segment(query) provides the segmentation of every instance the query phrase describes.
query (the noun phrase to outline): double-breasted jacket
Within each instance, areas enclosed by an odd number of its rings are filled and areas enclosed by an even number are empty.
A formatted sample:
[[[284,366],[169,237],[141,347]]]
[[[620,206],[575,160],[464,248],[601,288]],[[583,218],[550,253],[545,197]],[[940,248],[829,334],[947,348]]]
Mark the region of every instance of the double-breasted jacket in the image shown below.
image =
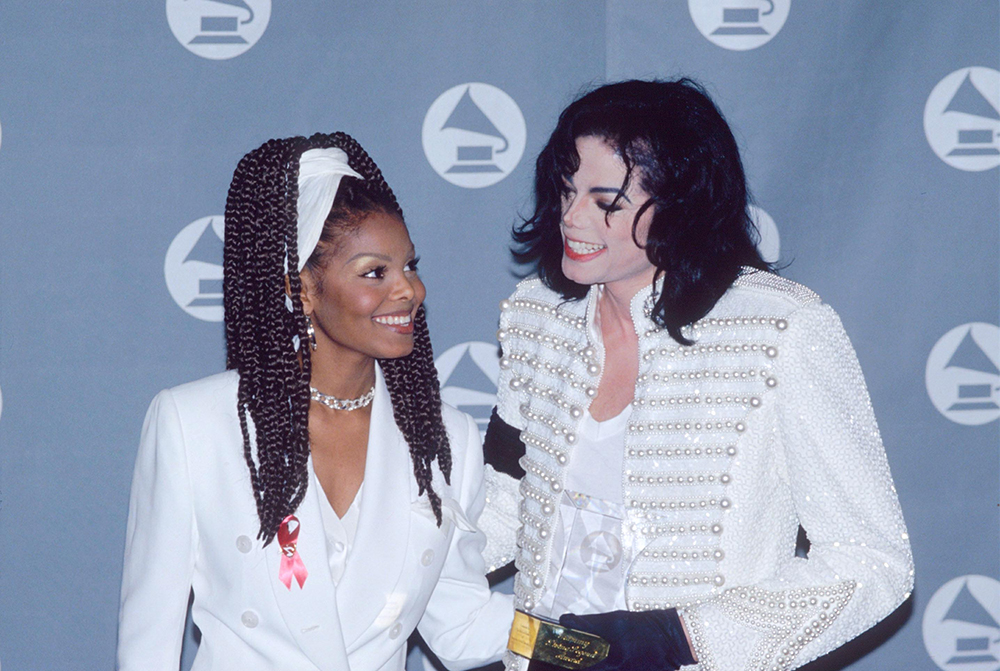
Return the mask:
[[[311,487],[295,514],[300,524],[296,549],[309,575],[301,587],[294,580],[288,588],[279,577],[282,555],[277,539],[266,547],[256,538],[259,525],[237,412],[238,374],[227,372],[159,393],[148,412],[135,468],[128,521],[117,659],[121,671],[177,670],[189,597],[193,588],[192,618],[203,634],[192,670],[245,671],[280,669],[339,671],[403,671],[407,637],[417,627],[431,648],[453,668],[477,666],[497,658],[503,649],[513,612],[508,595],[489,593],[481,553],[485,538],[474,526],[483,506],[483,467],[479,432],[472,418],[447,405],[441,409],[454,457],[450,486],[435,467],[433,485],[443,502],[444,522],[438,527],[426,495],[419,495],[407,444],[394,421],[390,399],[378,368],[357,532],[339,583],[332,580],[318,488]]]

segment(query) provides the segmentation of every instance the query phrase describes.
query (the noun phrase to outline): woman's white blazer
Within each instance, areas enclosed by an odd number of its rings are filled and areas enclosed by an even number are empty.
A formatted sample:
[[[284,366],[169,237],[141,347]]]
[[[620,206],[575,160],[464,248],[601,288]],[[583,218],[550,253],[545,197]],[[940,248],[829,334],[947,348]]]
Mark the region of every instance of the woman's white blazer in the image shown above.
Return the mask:
[[[403,670],[408,636],[416,627],[433,651],[451,668],[478,666],[497,659],[505,646],[513,611],[510,597],[488,591],[481,552],[486,539],[474,526],[484,504],[481,443],[477,427],[469,416],[447,405],[442,408],[454,459],[449,486],[435,467],[434,487],[444,502],[445,520],[438,528],[426,495],[419,496],[407,444],[396,426],[381,370],[377,372],[358,528],[346,568],[338,584],[332,580],[317,488],[311,488],[295,514],[301,524],[297,548],[309,575],[301,589],[294,580],[290,590],[277,578],[282,554],[276,540],[266,547],[256,538],[259,526],[236,410],[238,375],[229,371],[161,392],[152,402],[145,421],[133,479],[128,520],[119,625],[118,668],[124,671],[177,670],[189,597],[193,589],[192,618],[203,634],[192,671],[321,670],[356,671]]]

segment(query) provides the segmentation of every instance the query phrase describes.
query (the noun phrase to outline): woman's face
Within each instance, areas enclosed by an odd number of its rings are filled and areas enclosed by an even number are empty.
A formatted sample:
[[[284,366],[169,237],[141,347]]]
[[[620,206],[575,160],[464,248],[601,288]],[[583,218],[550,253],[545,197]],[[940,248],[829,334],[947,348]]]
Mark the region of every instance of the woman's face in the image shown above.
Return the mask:
[[[375,358],[396,358],[408,355],[413,349],[414,318],[427,293],[416,271],[415,251],[404,223],[395,215],[380,212],[367,215],[357,226],[340,231],[336,244],[324,253],[320,268],[303,270],[303,308],[312,320],[316,334],[317,352],[345,353],[354,352]]]
[[[592,136],[577,138],[576,147],[580,160],[579,168],[567,184],[567,190],[563,197],[561,230],[563,242],[562,272],[572,281],[586,285],[601,283],[629,290],[634,286],[633,293],[652,282],[655,268],[632,238],[632,227],[637,211],[650,197],[638,184],[639,180],[635,170],[628,189],[612,208],[613,203],[624,182],[627,170],[622,158],[602,139]],[[641,243],[645,243],[652,215],[652,207],[643,213],[635,234]]]

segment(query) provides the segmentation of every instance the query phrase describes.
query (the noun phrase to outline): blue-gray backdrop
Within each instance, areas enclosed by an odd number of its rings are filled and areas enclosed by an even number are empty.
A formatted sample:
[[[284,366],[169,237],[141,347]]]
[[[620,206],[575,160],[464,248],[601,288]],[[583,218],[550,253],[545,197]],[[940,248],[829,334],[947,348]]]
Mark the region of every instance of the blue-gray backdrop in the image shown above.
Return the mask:
[[[158,390],[220,370],[225,363],[221,313],[221,213],[233,169],[241,155],[271,137],[346,129],[378,160],[405,209],[429,291],[430,321],[446,397],[483,420],[492,401],[497,303],[515,286],[508,246],[510,226],[529,208],[532,163],[563,107],[586,86],[622,78],[693,76],[706,85],[737,131],[756,198],[765,254],[790,263],[784,273],[817,291],[842,314],[864,367],[913,543],[917,571],[915,596],[883,628],[825,664],[829,667],[995,671],[1000,667],[1000,544],[998,538],[1000,339],[998,328],[998,181],[1000,157],[1000,8],[998,1],[862,0],[589,0],[344,3],[325,0],[171,0],[154,2],[42,3],[19,1],[0,4],[0,591],[0,659],[6,669],[112,669],[128,491],[139,430],[147,403]]]

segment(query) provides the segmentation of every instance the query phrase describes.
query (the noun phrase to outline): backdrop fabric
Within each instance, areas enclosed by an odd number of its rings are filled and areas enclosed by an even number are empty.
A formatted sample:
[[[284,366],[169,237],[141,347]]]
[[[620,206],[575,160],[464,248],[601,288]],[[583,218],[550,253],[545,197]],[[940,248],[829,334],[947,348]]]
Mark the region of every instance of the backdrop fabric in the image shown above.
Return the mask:
[[[916,591],[889,621],[812,668],[1000,670],[1000,432],[1000,2],[989,0],[947,3],[924,0],[561,0],[340,3],[317,0],[169,0],[165,2],[35,3],[21,0],[0,5],[0,537],[0,665],[9,670],[113,669],[128,493],[143,413],[156,391],[222,370],[225,359],[221,301],[222,213],[232,172],[241,156],[270,138],[343,130],[355,136],[380,165],[404,209],[428,291],[428,314],[445,399],[475,416],[484,430],[495,395],[498,303],[512,291],[520,271],[508,254],[511,227],[530,211],[533,163],[565,105],[593,85],[630,78],[691,76],[706,86],[735,130],[747,169],[765,256],[784,265],[783,274],[814,289],[840,313],[863,366],[911,537],[916,565]],[[412,671],[433,666],[417,648],[408,659]],[[182,667],[188,669],[197,643],[190,627]]]

